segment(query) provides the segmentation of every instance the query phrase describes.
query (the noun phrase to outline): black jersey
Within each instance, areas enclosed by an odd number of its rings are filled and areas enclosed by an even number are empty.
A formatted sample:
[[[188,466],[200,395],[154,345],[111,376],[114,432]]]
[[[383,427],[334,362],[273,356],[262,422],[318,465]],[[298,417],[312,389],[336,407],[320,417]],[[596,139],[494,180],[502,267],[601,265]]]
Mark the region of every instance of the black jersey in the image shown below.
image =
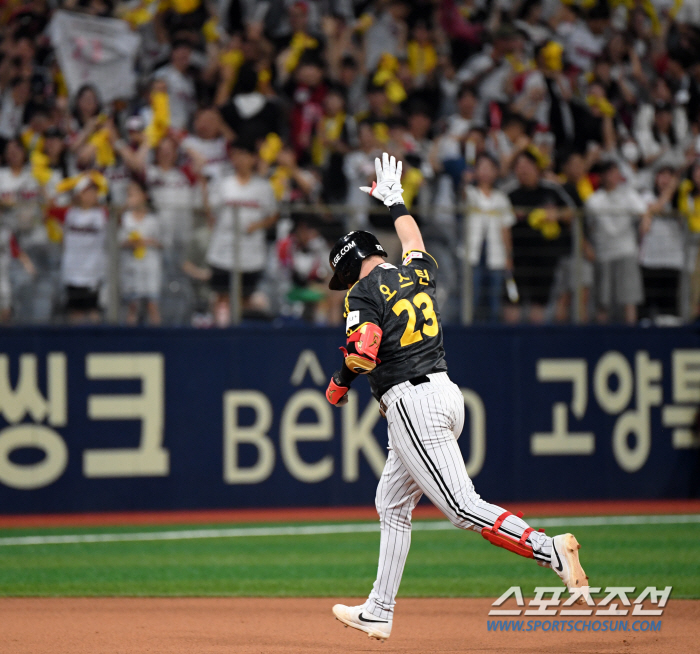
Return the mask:
[[[386,262],[378,265],[365,277],[357,282],[347,293],[345,303],[346,331],[348,336],[368,322],[378,325],[383,333],[378,356],[380,362],[368,376],[373,395],[378,399],[391,387],[414,377],[447,370],[445,359],[441,322],[436,297],[436,281],[438,265],[433,257],[425,252],[414,250],[407,253],[400,268]]]

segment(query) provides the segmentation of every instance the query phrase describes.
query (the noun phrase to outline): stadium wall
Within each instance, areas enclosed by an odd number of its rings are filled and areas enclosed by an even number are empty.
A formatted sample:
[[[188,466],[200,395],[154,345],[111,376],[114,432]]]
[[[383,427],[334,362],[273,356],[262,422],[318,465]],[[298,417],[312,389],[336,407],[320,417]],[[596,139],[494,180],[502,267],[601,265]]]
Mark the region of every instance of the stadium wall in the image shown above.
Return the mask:
[[[266,326],[226,330],[90,328],[21,328],[0,330],[0,514],[126,510],[355,505],[371,504],[386,452],[387,431],[365,380],[357,380],[348,405],[336,410],[323,399],[327,380],[339,360],[343,337],[337,330]],[[700,451],[695,418],[700,401],[700,330],[695,328],[553,327],[445,328],[450,376],[463,390],[468,417],[460,443],[478,492],[492,501],[525,501],[700,497]]]

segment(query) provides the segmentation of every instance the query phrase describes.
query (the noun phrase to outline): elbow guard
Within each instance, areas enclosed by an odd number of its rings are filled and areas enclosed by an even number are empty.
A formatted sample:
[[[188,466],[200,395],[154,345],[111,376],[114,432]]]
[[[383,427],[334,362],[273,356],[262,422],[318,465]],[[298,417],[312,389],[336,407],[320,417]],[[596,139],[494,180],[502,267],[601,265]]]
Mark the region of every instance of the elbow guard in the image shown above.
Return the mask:
[[[345,350],[345,365],[353,372],[360,374],[366,374],[372,371],[380,361],[377,356],[381,342],[383,332],[378,326],[372,323],[365,323],[349,336],[347,342],[347,350]]]

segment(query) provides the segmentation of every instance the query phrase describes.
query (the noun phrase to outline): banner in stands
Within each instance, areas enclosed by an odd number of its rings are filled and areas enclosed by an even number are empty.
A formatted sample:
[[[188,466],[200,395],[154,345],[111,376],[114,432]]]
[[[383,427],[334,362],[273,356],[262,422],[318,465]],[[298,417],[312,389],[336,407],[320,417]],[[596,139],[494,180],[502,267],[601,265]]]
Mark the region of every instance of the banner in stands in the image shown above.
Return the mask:
[[[342,330],[261,327],[234,330],[60,329],[7,329],[0,332],[0,513],[22,513],[371,504],[386,456],[387,430],[364,379],[357,380],[346,407],[331,408],[323,396],[329,376],[341,360]],[[700,332],[694,328],[648,329],[590,327],[446,328],[445,341],[451,378],[463,389],[467,418],[460,444],[477,491],[490,501],[698,497],[700,493],[700,441],[696,419],[700,402]]]
[[[71,97],[75,96],[80,88],[87,84],[95,86],[102,102],[108,103],[114,100],[134,97],[136,88],[135,62],[142,39],[126,21],[112,18],[99,17],[59,10],[55,12],[48,28],[48,33]]]

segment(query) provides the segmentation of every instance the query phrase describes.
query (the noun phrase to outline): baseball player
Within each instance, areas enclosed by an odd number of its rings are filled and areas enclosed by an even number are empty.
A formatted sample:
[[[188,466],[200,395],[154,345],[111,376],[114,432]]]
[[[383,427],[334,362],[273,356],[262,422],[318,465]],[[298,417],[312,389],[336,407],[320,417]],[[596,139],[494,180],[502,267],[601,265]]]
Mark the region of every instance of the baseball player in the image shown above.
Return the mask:
[[[404,253],[401,267],[385,262],[386,252],[373,234],[357,230],[339,239],[329,255],[334,274],[329,285],[332,290],[346,290],[345,309],[347,341],[342,367],[332,376],[325,397],[335,406],[345,405],[351,384],[360,375],[367,375],[374,397],[380,401],[380,412],[388,420],[389,454],[376,492],[376,505],[380,520],[381,538],[377,579],[366,602],[359,606],[334,605],[333,612],[338,620],[382,642],[390,636],[395,602],[410,545],[412,511],[424,492],[456,527],[476,531],[493,544],[553,568],[570,591],[578,590],[580,602],[589,585],[578,558],[579,545],[572,533],[551,537],[530,527],[521,517],[481,499],[466,473],[464,461],[457,442],[465,420],[463,395],[447,374],[440,316],[436,300],[437,262],[425,250],[420,230],[404,204],[400,180],[402,164],[385,153],[382,162],[375,160],[377,183],[361,189],[388,206]]]

